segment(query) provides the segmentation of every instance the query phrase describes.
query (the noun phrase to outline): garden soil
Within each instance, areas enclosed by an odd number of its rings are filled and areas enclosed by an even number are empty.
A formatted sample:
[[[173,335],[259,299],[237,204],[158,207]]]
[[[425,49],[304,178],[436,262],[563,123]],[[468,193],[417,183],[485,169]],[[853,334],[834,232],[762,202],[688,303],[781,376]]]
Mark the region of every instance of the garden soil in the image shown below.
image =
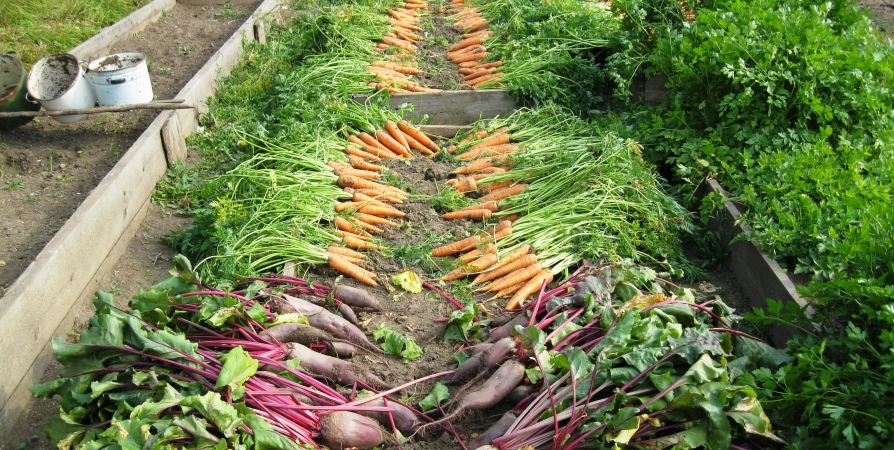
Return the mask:
[[[155,116],[153,112],[141,111],[91,116],[75,124],[63,125],[46,118],[11,131],[0,131],[0,298],[59,228]],[[260,1],[244,6],[188,6],[178,4],[148,28],[116,44],[111,52],[139,51],[147,55],[154,92],[159,99],[172,98],[243,21],[247,11],[253,10]],[[433,319],[447,317],[454,308],[437,293],[427,290],[414,295],[388,283],[388,277],[382,277],[382,286],[369,290],[383,303],[383,312],[356,311],[368,332],[383,324],[414,339],[424,350],[424,356],[405,364],[398,360],[374,355],[359,355],[356,362],[368,366],[384,380],[395,384],[456,368],[452,358],[459,345],[443,342],[444,326]],[[417,195],[400,207],[408,213],[400,229],[387,229],[383,239],[405,250],[419,243],[444,241],[448,232],[458,239],[477,231],[478,224],[466,221],[446,222],[422,196],[434,195],[440,189],[450,167],[445,163],[418,157],[412,161],[386,161],[394,185]],[[172,214],[171,210],[152,203],[147,216],[124,255],[100,283],[100,288],[114,293],[121,307],[138,291],[162,280],[172,266],[173,250],[161,243],[161,238],[190,224],[188,219]],[[56,415],[57,401],[36,401],[35,408],[22,419],[11,436],[0,436],[0,450],[28,449],[47,450],[55,447],[42,435],[45,424]],[[397,255],[388,252],[371,258],[377,273],[394,274],[407,269],[422,273],[434,263],[421,252]],[[745,301],[732,273],[720,270],[707,282],[695,286],[706,294],[717,293],[740,311]],[[491,410],[469,413],[456,422],[457,431],[466,438],[474,436],[499,417],[508,406],[499,405]],[[433,427],[403,448],[442,450],[459,448],[456,441],[447,433]],[[329,268],[319,268],[300,275],[328,285],[338,282],[360,287],[354,280],[344,280]],[[894,18],[894,5],[886,1],[864,1],[875,13],[880,28]],[[431,86],[456,84],[455,68],[449,63],[426,80]],[[427,395],[434,381],[405,389],[398,398],[411,403]],[[93,311],[87,308],[77,313],[75,332],[83,329]],[[55,378],[61,369],[57,363],[44,374],[42,382]],[[442,52],[443,42],[432,42],[423,52]],[[456,41],[455,31],[437,31],[448,42]],[[485,309],[498,312],[500,304],[484,302]],[[437,63],[427,55],[425,59],[433,68]],[[188,163],[198,156],[190,153]]]

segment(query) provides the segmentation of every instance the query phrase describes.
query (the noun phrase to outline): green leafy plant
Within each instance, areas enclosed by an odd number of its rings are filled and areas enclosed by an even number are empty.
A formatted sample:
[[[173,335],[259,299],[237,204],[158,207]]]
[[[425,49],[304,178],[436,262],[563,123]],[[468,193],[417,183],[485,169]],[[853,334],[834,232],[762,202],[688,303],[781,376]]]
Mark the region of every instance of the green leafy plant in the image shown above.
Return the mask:
[[[376,340],[385,339],[381,346],[384,351],[389,354],[400,357],[406,362],[411,359],[421,357],[423,353],[422,348],[411,339],[386,327],[383,322],[377,329],[373,331],[373,336]]]

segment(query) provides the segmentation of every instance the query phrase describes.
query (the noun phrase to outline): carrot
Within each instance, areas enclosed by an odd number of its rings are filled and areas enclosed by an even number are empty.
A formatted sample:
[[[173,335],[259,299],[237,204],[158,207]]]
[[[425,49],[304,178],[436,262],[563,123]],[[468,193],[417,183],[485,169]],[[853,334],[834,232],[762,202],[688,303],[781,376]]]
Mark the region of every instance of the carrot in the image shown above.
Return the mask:
[[[516,270],[527,267],[537,262],[537,258],[535,254],[531,254],[529,253],[509,263],[503,265],[481,274],[473,280],[472,284],[479,284],[496,279]]]
[[[394,204],[401,204],[404,202],[400,196],[389,194],[384,193],[378,190],[370,189],[356,189],[350,188],[346,188],[345,191],[353,195],[356,191],[367,196],[387,203]],[[347,190],[351,189],[351,191]]]
[[[452,45],[447,50],[452,51],[458,50],[472,45],[479,45],[484,43],[484,36],[477,36],[470,38],[464,39]]]
[[[358,212],[354,214],[359,222],[360,221],[369,225],[385,225],[395,227],[399,227],[399,224],[385,218],[364,213]]]
[[[485,201],[494,200],[499,201],[514,195],[518,195],[526,189],[528,185],[523,183],[519,183],[514,185],[495,190],[479,199]]]
[[[493,34],[494,33],[489,30],[482,30],[470,33],[466,33],[461,36],[463,39],[467,39],[479,36],[492,36]]]
[[[468,61],[466,62],[460,63],[458,64],[459,68],[472,68],[480,65],[478,61]]]
[[[479,86],[489,81],[497,80],[504,75],[501,73],[497,72],[495,73],[487,74],[465,82],[465,85],[474,88]]]
[[[541,288],[544,283],[549,284],[553,279],[553,274],[547,269],[543,269],[533,278],[528,281],[522,288],[517,291],[506,305],[506,309],[512,310],[522,304],[522,302],[532,294]]]
[[[469,150],[461,154],[457,155],[457,158],[465,161],[477,159],[486,156],[513,154],[521,149],[517,144],[510,144],[506,143],[498,145],[477,148]]]
[[[489,300],[493,300],[499,298],[506,297],[516,292],[524,286],[527,282],[521,282],[511,286],[503,289],[494,294]]]
[[[487,167],[482,169],[475,172],[475,174],[487,174],[487,175],[506,172],[508,170],[507,168],[499,167]]]
[[[415,51],[418,48],[413,44],[403,40],[394,38],[387,36],[383,36],[382,42],[402,48]]]
[[[368,276],[367,272],[355,264],[337,255],[331,254],[328,259],[329,266],[339,272],[346,275],[350,276],[363,283],[372,286],[378,286],[378,285],[373,278]]]
[[[404,135],[404,137],[408,144],[410,148],[418,150],[421,152],[429,155],[434,154],[431,150],[410,135],[401,131]]]
[[[384,233],[384,230],[373,225],[362,221],[357,218],[353,217],[347,220],[352,224],[363,229],[368,232]]]
[[[340,216],[336,216],[333,222],[336,227],[340,230],[367,237],[371,236],[364,229],[358,226],[353,224],[346,219]]]
[[[341,258],[354,264],[359,264],[363,262],[363,260],[359,258],[350,257],[350,256],[341,255],[325,251],[324,250],[323,255],[328,260],[331,256],[335,256]]]
[[[377,172],[373,171],[354,169],[349,166],[347,167],[339,167],[334,170],[335,174],[340,176],[344,175],[347,176],[351,176],[363,179],[372,180],[380,178],[382,176]]]
[[[507,130],[500,131],[498,130],[489,135],[487,138],[476,144],[472,146],[469,150],[472,150],[478,148],[489,147],[509,143],[511,139]]]
[[[505,220],[512,222],[513,222],[519,219],[520,216],[517,214],[515,213],[504,217],[504,221]]]
[[[481,69],[494,68],[501,67],[503,63],[502,61],[496,61],[492,62],[481,64],[476,65],[475,67]]]
[[[461,79],[464,81],[470,81],[485,75],[493,73],[497,68],[486,68],[484,69],[465,69],[468,70],[474,70],[466,75]],[[462,71],[459,72],[462,73]]]
[[[460,63],[479,60],[485,59],[489,56],[487,52],[481,52],[479,53],[474,53],[466,55],[462,55],[458,56],[451,60],[452,62],[456,63]]]
[[[382,149],[377,145],[372,145],[368,143],[363,139],[363,134],[370,138],[372,137],[365,133],[361,133],[360,137],[352,135],[348,136],[348,141],[361,147],[362,151],[379,157],[388,158],[396,158],[397,156],[382,146]],[[375,139],[371,140],[375,143]]]
[[[492,215],[492,211],[485,209],[476,209],[472,210],[464,210],[449,212],[441,216],[446,220],[467,219],[479,221],[490,219]]]
[[[528,244],[524,244],[515,250],[514,250],[502,258],[494,267],[494,269],[501,267],[518,259],[529,253],[531,250],[531,246]]]
[[[461,267],[455,269],[446,275],[442,276],[439,280],[444,281],[449,281],[458,279],[470,274],[479,272],[496,263],[498,257],[494,254],[488,253]]]
[[[441,90],[439,89],[430,88],[424,87],[414,83],[408,83],[406,87],[407,90],[411,92],[441,92]]]
[[[453,62],[457,62],[456,60],[467,55],[481,53],[486,52],[486,49],[482,46],[472,46],[464,49],[448,53],[447,59]]]
[[[336,229],[334,232],[337,235],[343,238],[348,237],[353,238],[364,241],[369,241],[371,238],[371,236],[361,235],[350,232]]]
[[[498,205],[496,201],[489,201],[487,202],[473,205],[466,207],[460,209],[462,210],[467,210],[484,209],[489,210],[492,212],[498,212]]]
[[[379,156],[386,157],[395,158],[399,155],[393,152],[383,144],[378,141],[372,136],[365,132],[361,132],[359,135],[359,139],[367,146],[379,150]],[[384,155],[381,153],[384,152]]]
[[[364,158],[355,155],[349,154],[348,157],[350,163],[355,169],[381,172],[384,168],[378,165],[372,164],[364,160]]]
[[[438,257],[439,256],[446,256],[466,251],[478,245],[482,240],[482,235],[474,235],[467,238],[436,248],[432,250],[432,256]]]
[[[461,177],[457,178],[455,183],[453,183],[454,188],[456,191],[461,193],[470,192],[477,190],[477,184],[473,177]]]
[[[347,247],[355,249],[370,250],[383,250],[386,248],[376,244],[365,241],[361,239],[358,239],[352,236],[342,236],[342,240]]]
[[[481,193],[486,194],[492,193],[497,190],[513,186],[517,181],[517,180],[510,179],[500,182],[484,183],[480,184],[479,188]]]
[[[381,217],[402,217],[406,216],[406,213],[383,203],[357,202],[342,202],[336,204],[335,208],[337,212],[341,212],[345,211],[352,212],[360,212]]]
[[[345,146],[345,152],[350,155],[357,157],[374,161],[380,161],[380,158],[374,154],[370,153],[364,151],[348,145],[349,146]]]
[[[338,185],[341,187],[351,187],[357,189],[372,189],[387,193],[395,194],[403,196],[408,195],[399,189],[383,184],[372,181],[346,175],[341,175],[338,180]]]
[[[389,208],[393,208],[392,206],[375,198],[355,190],[353,193],[353,201],[361,203],[373,204],[378,205]]]
[[[365,255],[362,254],[351,249],[334,245],[330,245],[327,249],[327,252],[338,255],[361,259],[365,258]]]
[[[456,169],[455,169],[449,173],[454,174],[468,174],[476,172],[486,168],[494,166],[494,162],[492,158],[480,158]]]
[[[495,279],[489,284],[475,290],[474,292],[495,292],[518,283],[528,280],[534,277],[543,270],[539,263],[535,263],[515,270]]]
[[[401,131],[402,131],[407,135],[418,141],[426,147],[435,152],[441,151],[435,142],[419,130],[413,127],[406,121],[401,121],[398,125]]]
[[[395,122],[389,120],[385,122],[385,127],[388,132],[403,148],[407,150],[408,154],[411,148],[406,138],[404,133],[400,130]]]
[[[412,157],[412,153],[392,137],[387,131],[380,130],[376,132],[376,137],[380,143],[386,146],[390,150],[395,153],[402,156]]]
[[[470,251],[459,256],[457,259],[462,262],[468,262],[473,260],[485,254],[492,253],[496,253],[496,247],[493,243],[489,243],[484,247],[484,251],[480,248],[476,248]]]

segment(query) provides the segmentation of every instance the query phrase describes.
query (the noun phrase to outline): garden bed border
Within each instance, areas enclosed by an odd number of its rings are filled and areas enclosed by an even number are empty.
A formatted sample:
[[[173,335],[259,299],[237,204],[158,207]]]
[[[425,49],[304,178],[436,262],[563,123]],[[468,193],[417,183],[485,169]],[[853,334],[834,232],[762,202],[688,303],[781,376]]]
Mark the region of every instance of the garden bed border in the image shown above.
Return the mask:
[[[201,107],[194,110],[169,111],[160,113],[78,208],[7,292],[0,303],[0,358],[6,369],[3,383],[0,387],[0,435],[8,435],[16,424],[32,407],[33,400],[27,387],[38,382],[53,360],[51,342],[52,336],[66,336],[71,329],[79,309],[90,302],[101,278],[112,269],[126,249],[145,217],[156,183],[164,176],[169,163],[185,157],[185,138],[196,129],[198,114],[205,110]],[[227,75],[242,56],[245,43],[255,39],[264,40],[265,21],[280,20],[281,10],[287,7],[288,0],[264,0],[233,35],[218,49],[177,95],[188,103],[199,105],[214,93],[216,80]],[[161,15],[163,10],[174,5],[176,0],[155,0],[70,51],[81,60],[98,56],[109,49],[117,39],[142,29]]]

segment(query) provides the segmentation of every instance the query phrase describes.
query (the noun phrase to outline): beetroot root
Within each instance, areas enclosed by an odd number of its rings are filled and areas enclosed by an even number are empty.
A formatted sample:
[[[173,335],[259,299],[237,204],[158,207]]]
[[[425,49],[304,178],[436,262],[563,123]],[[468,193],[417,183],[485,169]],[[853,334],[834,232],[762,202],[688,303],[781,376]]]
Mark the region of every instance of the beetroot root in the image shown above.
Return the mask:
[[[421,423],[414,412],[405,406],[394,401],[388,401],[386,405],[394,410],[390,414],[394,421],[394,426],[400,431],[415,430]],[[379,422],[382,426],[390,428],[391,424],[388,412],[374,411],[357,411],[357,413],[374,419]],[[363,403],[357,406],[363,406],[386,407],[385,400],[381,397],[369,402]]]
[[[516,360],[510,360],[506,362],[475,390],[469,392],[454,402],[450,418],[466,410],[480,410],[494,406],[507,396],[522,380],[525,374],[524,366]]]
[[[500,419],[484,432],[468,443],[467,448],[472,449],[477,449],[483,446],[492,444],[493,440],[497,438],[502,437],[517,418],[517,416],[514,412],[510,410],[503,415]]]
[[[384,435],[376,422],[369,418],[350,411],[336,411],[325,416],[321,421],[320,433],[324,443],[333,450],[350,448],[367,449],[380,445],[384,442]]]
[[[328,378],[344,385],[352,385],[357,381],[361,381],[378,389],[388,389],[392,387],[367,370],[354,366],[350,362],[318,353],[300,344],[292,343],[287,345],[286,359],[298,359],[300,368],[308,373]]]
[[[364,290],[344,285],[338,285],[334,290],[334,297],[344,303],[354,307],[361,307],[370,308],[376,310],[381,310],[381,307],[377,299]]]

